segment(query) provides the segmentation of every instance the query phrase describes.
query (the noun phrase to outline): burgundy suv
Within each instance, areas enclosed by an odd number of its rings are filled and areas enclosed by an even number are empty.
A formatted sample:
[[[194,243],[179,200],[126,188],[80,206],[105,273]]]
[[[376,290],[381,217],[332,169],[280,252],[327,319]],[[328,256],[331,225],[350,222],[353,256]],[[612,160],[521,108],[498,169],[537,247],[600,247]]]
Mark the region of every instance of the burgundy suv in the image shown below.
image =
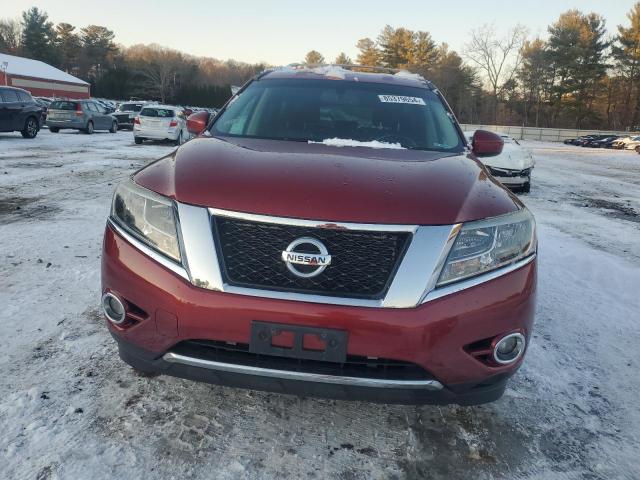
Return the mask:
[[[103,309],[123,360],[136,369],[232,386],[303,395],[394,403],[484,403],[501,397],[508,379],[520,366],[531,332],[534,316],[537,247],[534,218],[521,202],[490,175],[476,157],[500,153],[503,141],[493,133],[477,131],[469,146],[441,93],[428,81],[412,74],[367,73],[335,67],[269,70],[247,83],[213,119],[204,111],[189,118],[190,131],[200,135],[171,154],[143,168],[117,187],[105,233],[102,262]]]

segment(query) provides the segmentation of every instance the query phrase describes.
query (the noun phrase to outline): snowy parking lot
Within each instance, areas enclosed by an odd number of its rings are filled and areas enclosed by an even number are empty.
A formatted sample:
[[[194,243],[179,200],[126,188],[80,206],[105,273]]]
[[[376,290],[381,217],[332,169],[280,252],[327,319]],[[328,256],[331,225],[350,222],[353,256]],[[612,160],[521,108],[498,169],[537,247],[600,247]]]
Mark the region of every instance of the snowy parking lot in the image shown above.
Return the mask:
[[[523,142],[536,157],[531,193],[520,196],[536,217],[539,229],[539,283],[536,325],[527,359],[500,401],[477,407],[392,406],[302,398],[207,385],[169,377],[142,377],[120,361],[99,309],[101,240],[114,185],[133,171],[175,148],[165,144],[134,145],[132,132],[80,134],[74,132],[54,134],[43,129],[35,140],[23,140],[19,134],[0,134],[0,405],[0,479],[83,479],[318,478],[365,479],[377,478],[640,479],[640,347],[640,156],[634,152],[589,149],[542,142]]]

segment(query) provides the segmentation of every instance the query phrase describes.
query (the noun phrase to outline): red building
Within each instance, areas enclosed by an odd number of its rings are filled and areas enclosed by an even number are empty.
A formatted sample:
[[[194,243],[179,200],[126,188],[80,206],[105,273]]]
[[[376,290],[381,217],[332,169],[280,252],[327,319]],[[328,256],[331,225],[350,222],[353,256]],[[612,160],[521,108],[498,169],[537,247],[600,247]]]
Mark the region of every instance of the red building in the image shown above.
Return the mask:
[[[62,98],[90,98],[90,85],[86,82],[43,62],[35,60],[0,53],[0,85],[7,85],[25,89],[35,96]]]

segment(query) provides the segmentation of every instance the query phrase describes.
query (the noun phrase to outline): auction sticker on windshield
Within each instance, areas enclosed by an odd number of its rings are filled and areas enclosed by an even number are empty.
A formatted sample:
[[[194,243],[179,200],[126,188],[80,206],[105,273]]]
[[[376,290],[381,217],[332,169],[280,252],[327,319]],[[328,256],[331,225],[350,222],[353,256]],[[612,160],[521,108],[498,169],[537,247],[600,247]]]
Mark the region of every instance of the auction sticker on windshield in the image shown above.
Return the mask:
[[[409,104],[422,105],[426,105],[424,100],[419,97],[404,96],[390,95],[378,95],[381,102],[386,103],[394,103]]]

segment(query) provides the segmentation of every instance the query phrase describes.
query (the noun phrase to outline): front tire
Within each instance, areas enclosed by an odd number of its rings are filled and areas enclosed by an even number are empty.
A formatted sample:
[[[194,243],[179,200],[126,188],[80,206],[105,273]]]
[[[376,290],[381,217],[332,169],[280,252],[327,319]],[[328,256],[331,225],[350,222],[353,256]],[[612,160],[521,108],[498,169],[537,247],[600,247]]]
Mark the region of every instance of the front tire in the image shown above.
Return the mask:
[[[57,133],[61,130],[57,127],[49,127],[49,131],[52,133]]]
[[[531,185],[530,181],[526,183],[525,183],[521,189],[522,192],[525,193],[529,193],[530,191]]]
[[[183,137],[182,132],[180,132],[177,139],[174,141],[174,145],[176,146],[180,146],[183,142]]]
[[[86,134],[90,135],[94,133],[94,125],[92,121],[87,122],[87,126],[84,131]]]
[[[118,125],[116,121],[115,120],[112,124],[111,128],[109,130],[110,133],[117,133],[118,129]]]
[[[143,139],[138,137],[134,137],[134,140],[135,144],[139,145],[143,143]]]
[[[26,119],[24,127],[21,133],[22,137],[28,139],[32,139],[36,137],[38,133],[39,127],[38,120],[34,117],[31,116]]]

